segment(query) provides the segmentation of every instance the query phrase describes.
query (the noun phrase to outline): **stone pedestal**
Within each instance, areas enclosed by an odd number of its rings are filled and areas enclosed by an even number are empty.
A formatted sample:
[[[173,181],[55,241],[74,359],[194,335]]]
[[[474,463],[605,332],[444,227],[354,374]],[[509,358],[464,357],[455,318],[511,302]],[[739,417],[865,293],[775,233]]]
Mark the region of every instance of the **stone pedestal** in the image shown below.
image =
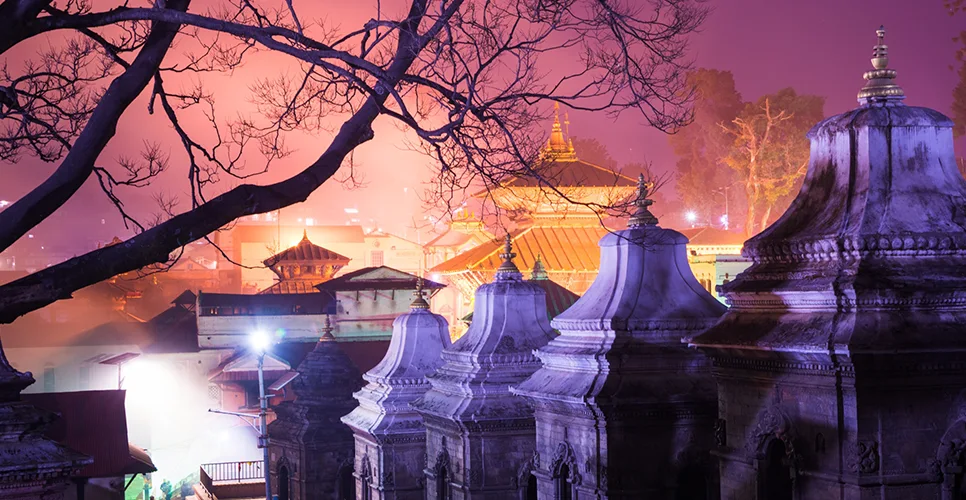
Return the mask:
[[[421,417],[409,404],[423,395],[431,387],[425,376],[434,373],[441,364],[440,352],[451,345],[447,322],[443,317],[430,312],[419,288],[417,299],[413,303],[411,312],[400,316],[394,321],[392,338],[386,355],[378,365],[362,377],[369,383],[355,395],[360,405],[341,420],[353,430],[355,438],[355,459],[357,500],[424,500],[424,469],[426,461],[426,430]]]
[[[268,427],[270,443],[270,463],[273,492],[278,495],[283,482],[288,482],[289,498],[295,500],[322,500],[341,499],[351,496],[355,488],[355,479],[353,475],[353,438],[351,430],[339,420],[356,406],[352,394],[362,386],[361,374],[328,332],[297,368],[299,376],[291,382],[296,401],[283,402],[275,408],[277,418]]]
[[[700,286],[689,269],[686,253],[687,238],[677,232],[660,228],[647,210],[646,187],[642,177],[638,202],[639,208],[628,229],[602,238],[600,274],[584,296],[551,323],[562,334],[536,353],[544,366],[526,381],[510,390],[529,399],[535,407],[538,457],[535,469],[540,499],[582,498],[635,500],[645,498],[702,500],[715,496],[717,476],[708,456],[713,444],[713,423],[716,417],[716,395],[709,364],[701,354],[688,348],[681,340],[712,326],[726,308]]]
[[[825,120],[810,131],[811,159],[803,188],[789,210],[772,226],[746,243],[745,252],[755,263],[724,288],[732,307],[720,323],[692,341],[712,358],[719,389],[718,454],[721,463],[722,499],[962,499],[966,406],[966,280],[966,184],[956,168],[950,119],[930,109],[902,106],[902,91],[892,82],[896,71],[888,69],[882,30],[858,109]]]
[[[554,336],[547,317],[544,291],[536,284],[525,282],[511,261],[513,255],[507,242],[504,261],[493,283],[483,285],[477,290],[473,321],[467,333],[442,353],[443,366],[430,378],[432,390],[412,404],[423,417],[427,429],[426,498],[453,500],[504,500],[518,498],[525,494],[533,466],[535,434],[532,410],[524,399],[509,392],[509,387],[526,379],[541,366],[532,351],[544,345]]]
[[[0,500],[58,500],[64,497],[65,490],[71,485],[70,476],[91,463],[91,458],[71,450],[43,436],[46,427],[58,417],[53,414],[20,401],[20,392],[35,382],[30,373],[20,373],[10,366],[0,346]]]

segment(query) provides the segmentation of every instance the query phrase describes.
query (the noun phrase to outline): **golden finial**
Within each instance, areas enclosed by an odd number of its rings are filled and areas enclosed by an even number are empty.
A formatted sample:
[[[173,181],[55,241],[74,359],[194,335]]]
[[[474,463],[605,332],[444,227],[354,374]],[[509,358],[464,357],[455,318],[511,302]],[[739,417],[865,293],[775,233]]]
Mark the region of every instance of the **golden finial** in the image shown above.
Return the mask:
[[[538,254],[533,266],[530,279],[531,281],[538,280],[549,280],[548,275],[542,263],[542,259],[540,254]]]
[[[430,308],[429,303],[425,300],[423,288],[424,282],[422,277],[418,277],[416,281],[416,288],[413,294],[415,298],[410,306],[412,310],[418,310],[416,309],[426,310]]]
[[[559,113],[560,106],[559,102],[554,102],[554,121],[552,125],[550,137],[544,152],[551,160],[558,161],[576,161],[577,158],[573,150],[572,144],[566,139],[561,125]],[[565,114],[565,123],[568,129],[568,137],[569,135],[569,114]]]
[[[303,236],[302,240],[304,241],[308,241],[307,230],[308,229],[303,229]]]
[[[648,199],[649,184],[645,179],[644,174],[639,174],[637,196],[634,204],[638,207],[635,212],[628,221],[628,228],[635,228],[649,225],[653,226],[658,224],[658,219],[650,212],[648,207],[654,203],[653,200]]]
[[[863,77],[867,82],[858,95],[859,104],[885,103],[891,101],[899,101],[905,98],[903,90],[894,83],[897,73],[894,69],[888,69],[888,46],[884,43],[885,31],[884,25],[877,30],[877,44],[873,50],[873,56],[871,60],[874,69],[864,73]]]
[[[512,250],[512,240],[511,236],[508,232],[505,237],[504,252],[498,255],[503,261],[502,263],[496,272],[496,279],[522,279],[522,275],[512,260],[516,255]]]
[[[335,340],[332,333],[334,329],[331,323],[330,316],[331,315],[325,314],[324,325],[322,329],[323,334],[320,340],[326,341],[330,341]]]

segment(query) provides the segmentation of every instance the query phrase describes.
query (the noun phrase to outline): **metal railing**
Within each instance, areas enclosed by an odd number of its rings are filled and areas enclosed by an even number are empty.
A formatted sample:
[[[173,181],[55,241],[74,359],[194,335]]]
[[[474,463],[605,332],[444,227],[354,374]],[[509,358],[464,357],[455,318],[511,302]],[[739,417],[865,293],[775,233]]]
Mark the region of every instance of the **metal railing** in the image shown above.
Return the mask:
[[[201,469],[205,473],[212,483],[235,482],[243,482],[264,481],[263,465],[262,461],[248,461],[246,462],[229,462],[202,464]]]

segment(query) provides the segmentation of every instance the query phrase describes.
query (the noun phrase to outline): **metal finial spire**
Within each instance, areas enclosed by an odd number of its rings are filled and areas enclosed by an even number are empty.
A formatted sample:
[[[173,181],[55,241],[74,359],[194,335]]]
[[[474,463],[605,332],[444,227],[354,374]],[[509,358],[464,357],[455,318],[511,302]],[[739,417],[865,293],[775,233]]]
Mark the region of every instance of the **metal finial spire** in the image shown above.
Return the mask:
[[[889,58],[888,53],[888,46],[884,43],[885,31],[884,25],[877,30],[877,44],[873,50],[873,56],[871,60],[874,69],[864,73],[863,77],[867,82],[858,95],[859,104],[867,104],[891,102],[897,102],[905,98],[903,90],[894,81],[897,74],[896,70],[888,69]]]
[[[411,304],[411,309],[415,310],[419,309],[426,310],[430,308],[429,303],[425,300],[423,288],[424,283],[422,277],[418,277],[416,281],[416,288],[413,294],[415,298]]]
[[[504,252],[498,255],[503,261],[502,263],[496,272],[496,280],[509,279],[522,279],[522,275],[512,260],[516,255],[512,250],[512,240],[511,235],[507,232],[505,239]]]
[[[654,203],[653,200],[648,199],[649,184],[645,179],[644,174],[639,174],[637,197],[634,204],[638,207],[635,212],[628,221],[628,228],[635,228],[649,225],[653,226],[658,224],[658,219],[650,212],[648,207]]]
[[[538,280],[549,280],[548,274],[542,262],[541,254],[538,254],[533,266],[530,279],[531,281]]]
[[[322,329],[323,334],[320,340],[330,341],[335,340],[332,334],[334,329],[331,323],[330,319],[330,315],[326,314],[324,321],[324,325]]]

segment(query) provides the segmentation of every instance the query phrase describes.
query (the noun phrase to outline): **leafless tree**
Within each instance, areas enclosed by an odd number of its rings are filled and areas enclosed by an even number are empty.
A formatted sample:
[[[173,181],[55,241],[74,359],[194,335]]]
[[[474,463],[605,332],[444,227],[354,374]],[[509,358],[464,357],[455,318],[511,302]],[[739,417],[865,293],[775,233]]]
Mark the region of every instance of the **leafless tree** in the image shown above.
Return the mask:
[[[543,138],[534,124],[554,101],[572,109],[613,113],[634,112],[653,127],[670,131],[689,119],[684,78],[686,38],[701,24],[707,10],[693,0],[377,0],[370,21],[347,31],[297,15],[293,2],[263,2],[255,0],[214,0],[203,13],[189,12],[190,0],[156,0],[151,6],[130,2],[105,10],[87,0],[1,0],[0,19],[0,158],[11,160],[30,154],[57,165],[52,175],[0,214],[0,250],[5,249],[65,204],[92,175],[138,233],[126,241],[87,253],[0,287],[0,324],[66,297],[78,289],[116,275],[169,261],[172,253],[243,216],[273,211],[302,201],[346,166],[355,148],[373,138],[376,119],[393,120],[416,133],[422,148],[437,159],[439,185],[453,191],[497,183],[511,176],[530,174]],[[258,115],[229,120],[216,113],[216,96],[204,88],[206,74],[234,70],[256,51],[280,54],[299,68],[297,76],[266,78],[251,88]],[[179,137],[182,151],[171,155],[148,143],[141,158],[107,162],[101,156],[136,97],[149,92],[149,111],[165,117]],[[173,216],[142,226],[124,210],[120,187],[143,186],[165,169],[183,170],[190,196]],[[327,133],[332,138],[320,147],[315,160],[290,177],[275,183],[257,184],[254,176],[290,153],[284,141],[288,133]],[[62,42],[27,62],[11,54],[19,44],[42,35]],[[204,117],[205,135],[186,125],[188,113]],[[259,168],[243,168],[252,149],[264,159]],[[238,186],[226,190],[218,179],[238,180]]]

